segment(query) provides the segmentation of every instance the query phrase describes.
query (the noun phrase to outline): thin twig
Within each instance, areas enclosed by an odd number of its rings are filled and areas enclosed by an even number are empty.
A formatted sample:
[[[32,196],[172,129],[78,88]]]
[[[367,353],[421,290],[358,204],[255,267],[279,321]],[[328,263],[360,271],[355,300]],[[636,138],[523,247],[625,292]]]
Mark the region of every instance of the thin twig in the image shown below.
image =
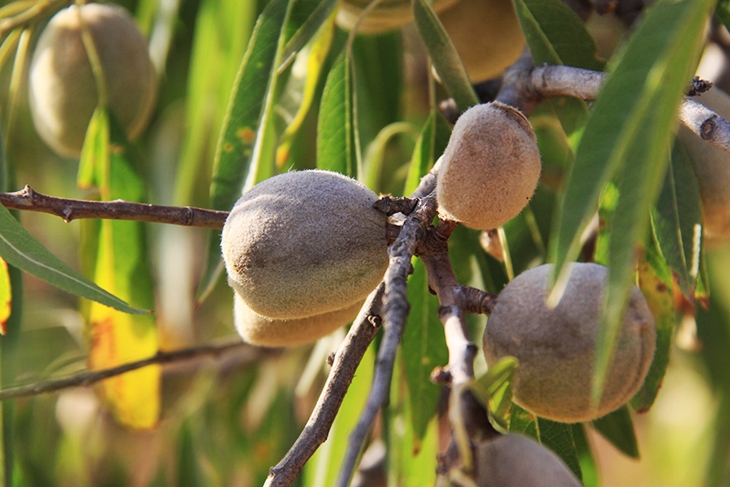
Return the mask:
[[[515,87],[516,90],[527,90],[543,97],[568,96],[575,97],[588,101],[594,100],[608,74],[599,72],[566,66],[543,65],[532,69],[528,78],[525,78],[529,86]],[[725,150],[730,152],[730,122],[718,114],[693,99],[685,98],[680,107],[678,116],[681,123],[703,139]]]
[[[120,200],[104,202],[61,198],[41,194],[26,185],[22,190],[10,193],[0,193],[0,204],[10,209],[34,211],[52,214],[61,217],[67,222],[77,219],[89,218],[123,220],[173,224],[183,226],[222,229],[229,212],[197,208],[187,206],[183,207],[165,206],[131,202]]]
[[[266,487],[284,487],[291,484],[305,464],[327,437],[357,368],[367,349],[378,331],[381,320],[379,319],[384,287],[382,283],[369,297],[335,356],[329,376],[316,405],[308,421],[299,437],[283,459],[275,466],[270,469],[269,475],[264,485]]]
[[[247,362],[252,362],[261,358],[267,351],[244,343],[239,339],[222,343],[197,346],[168,352],[161,351],[148,358],[114,367],[95,371],[86,371],[64,378],[45,381],[7,389],[0,391],[0,401],[15,398],[25,397],[54,392],[64,389],[74,387],[88,386],[114,376],[155,364],[162,364],[182,361],[203,356],[218,356],[226,352],[236,349],[245,349],[247,356]]]
[[[418,188],[411,197],[420,199],[414,210],[407,218],[396,241],[389,248],[390,263],[385,275],[384,318],[385,333],[379,351],[372,387],[367,402],[356,427],[350,434],[346,453],[339,474],[337,483],[338,487],[346,487],[349,483],[357,463],[361,448],[378,412],[387,398],[394,366],[397,349],[403,333],[410,306],[407,300],[407,290],[406,283],[408,276],[412,271],[411,259],[436,214],[435,179],[440,164],[437,163],[430,173],[423,178]]]

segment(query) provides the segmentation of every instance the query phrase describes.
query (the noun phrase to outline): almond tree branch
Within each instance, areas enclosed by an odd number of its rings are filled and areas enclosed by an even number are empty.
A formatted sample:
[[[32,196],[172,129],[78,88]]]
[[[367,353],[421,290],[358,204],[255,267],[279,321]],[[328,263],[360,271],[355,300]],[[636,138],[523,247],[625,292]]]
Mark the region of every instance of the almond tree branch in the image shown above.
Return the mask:
[[[367,402],[356,427],[350,435],[346,454],[342,464],[336,486],[347,487],[353,474],[361,448],[378,412],[388,396],[397,348],[403,333],[410,308],[407,298],[406,280],[412,271],[411,259],[436,214],[436,202],[435,191],[436,177],[440,164],[437,162],[433,169],[425,176],[411,197],[420,199],[415,208],[406,219],[396,240],[389,248],[390,263],[385,275],[384,312],[383,316],[385,330],[383,340],[380,346],[372,387]]]
[[[45,381],[7,389],[0,391],[0,401],[49,393],[73,387],[88,386],[114,376],[155,364],[162,364],[182,361],[204,356],[218,356],[233,350],[242,349],[245,355],[244,363],[253,363],[272,351],[251,346],[237,339],[217,344],[208,344],[167,352],[161,351],[150,357],[111,368],[93,371],[85,371],[69,377]]]
[[[264,487],[283,487],[291,484],[305,464],[327,437],[357,368],[371,342],[378,330],[381,322],[380,316],[384,286],[382,283],[369,297],[349,331],[343,343],[336,353],[326,384],[308,421],[299,437],[283,459],[275,466],[271,468]]]
[[[27,185],[22,190],[10,193],[0,193],[0,203],[7,208],[48,213],[58,216],[69,222],[75,219],[89,218],[123,220],[173,224],[185,226],[222,229],[229,212],[189,207],[164,206],[130,202],[121,200],[103,202],[62,198],[45,195],[37,192]]]
[[[516,82],[511,88],[519,93],[528,94],[528,98],[546,98],[560,96],[569,96],[578,98],[588,101],[595,100],[602,85],[608,75],[604,73],[567,66],[543,65],[531,69],[527,76],[522,76],[517,73],[511,75]],[[730,152],[730,123],[724,118],[693,99],[685,98],[680,107],[678,116],[680,121],[688,128],[703,139],[725,150]]]

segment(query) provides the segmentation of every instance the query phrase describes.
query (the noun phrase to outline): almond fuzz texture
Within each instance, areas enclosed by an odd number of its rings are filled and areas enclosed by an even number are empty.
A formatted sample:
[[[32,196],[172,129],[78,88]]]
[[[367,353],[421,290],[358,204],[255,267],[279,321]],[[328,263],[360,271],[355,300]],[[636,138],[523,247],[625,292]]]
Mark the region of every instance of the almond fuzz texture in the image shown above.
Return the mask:
[[[457,121],[444,154],[437,181],[437,194],[440,215],[451,220],[458,221],[471,228],[487,230],[501,226],[519,214],[529,202],[535,190],[541,171],[541,163],[535,135],[529,122],[517,109],[497,102],[474,106],[466,111]]]
[[[126,131],[129,138],[134,139],[144,129],[151,115],[157,91],[157,77],[147,51],[147,43],[130,15],[123,8],[114,5],[93,3],[80,6],[73,5],[58,12],[50,21],[41,34],[31,62],[29,86],[30,106],[35,127],[42,139],[60,156],[75,157],[80,154],[89,122],[98,103],[97,83],[81,37],[80,13],[90,33],[100,60],[107,90],[109,106]]]
[[[312,343],[352,321],[357,315],[364,301],[358,302],[343,309],[303,318],[284,320],[273,319],[264,317],[251,310],[245,303],[241,297],[236,294],[234,300],[234,324],[239,334],[245,342],[264,347],[293,347]]]
[[[476,454],[477,486],[482,487],[580,487],[582,484],[555,453],[531,439],[518,434],[506,434],[478,446]]]
[[[222,238],[222,250],[230,284],[253,311],[268,318],[285,320],[303,318],[344,309],[364,300],[382,279],[388,264],[385,214],[373,208],[378,196],[359,182],[334,172],[312,170],[282,174],[264,181],[245,193],[232,210],[224,226]]]
[[[655,323],[644,297],[638,288],[633,287],[614,356],[609,368],[603,397],[597,410],[591,406],[591,386],[602,300],[608,271],[606,267],[589,263],[577,263],[572,266],[570,277],[562,299],[554,309],[548,309],[545,302],[548,291],[547,284],[553,264],[543,265],[529,270],[516,277],[500,294],[495,308],[488,321],[483,338],[483,348],[487,364],[492,365],[505,356],[515,356],[519,362],[513,381],[513,401],[529,411],[544,418],[567,423],[589,421],[609,413],[627,402],[642,386],[654,356],[656,337]]]

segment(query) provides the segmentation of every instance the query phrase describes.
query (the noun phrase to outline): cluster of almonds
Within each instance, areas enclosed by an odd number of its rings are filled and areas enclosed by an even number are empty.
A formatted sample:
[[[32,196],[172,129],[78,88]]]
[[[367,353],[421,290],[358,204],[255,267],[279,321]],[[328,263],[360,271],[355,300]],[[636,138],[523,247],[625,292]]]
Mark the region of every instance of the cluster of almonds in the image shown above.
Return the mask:
[[[378,196],[359,183],[341,175],[318,170],[286,173],[266,180],[244,194],[233,209],[224,227],[222,247],[230,284],[235,291],[235,325],[245,340],[263,346],[292,346],[311,342],[350,321],[369,292],[379,283],[388,264],[385,215],[372,207]],[[589,421],[609,413],[628,401],[643,383],[655,351],[655,324],[642,293],[634,287],[600,405],[593,408],[590,397],[592,374],[607,268],[596,264],[575,263],[565,293],[557,307],[550,309],[546,304],[551,265],[543,265],[520,274],[500,294],[485,331],[483,349],[489,366],[509,355],[520,361],[513,380],[514,401],[535,415],[563,422]],[[535,136],[529,121],[515,108],[496,102],[475,106],[459,117],[442,159],[436,189],[440,216],[484,231],[504,224],[520,213],[532,197],[542,169]],[[526,439],[509,435],[491,443],[477,454],[499,460],[489,465],[510,465],[525,461],[525,455],[542,464],[555,464],[556,480],[541,485],[578,485],[572,474],[540,446],[525,446]],[[490,471],[483,478],[500,478],[496,467],[482,467]]]

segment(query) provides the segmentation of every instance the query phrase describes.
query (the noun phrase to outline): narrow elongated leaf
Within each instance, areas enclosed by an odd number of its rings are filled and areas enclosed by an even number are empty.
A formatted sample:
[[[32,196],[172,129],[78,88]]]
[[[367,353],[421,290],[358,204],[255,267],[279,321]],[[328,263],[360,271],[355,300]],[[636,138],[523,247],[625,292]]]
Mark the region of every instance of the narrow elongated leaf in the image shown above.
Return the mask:
[[[0,259],[0,335],[5,335],[7,322],[10,316],[12,307],[12,292],[9,272],[7,263],[2,259]]]
[[[554,64],[561,64],[600,71],[604,68],[604,63],[597,57],[598,47],[587,29],[584,22],[564,3],[559,0],[514,0],[513,4],[530,49],[531,54],[536,65],[545,63]]]
[[[511,410],[509,427],[510,431],[521,433],[534,438],[540,443],[554,451],[580,480],[583,477],[570,424],[556,422],[535,416],[513,403]]]
[[[406,485],[414,487],[430,487],[435,484],[436,476],[436,470],[433,466],[433,460],[438,453],[439,445],[439,419],[434,416],[428,424],[424,435],[419,438],[415,436],[411,414],[418,408],[417,404],[413,404],[413,398],[404,383],[403,372],[403,354],[399,351],[391,385],[390,404],[383,411],[384,421],[387,433],[384,437],[386,441],[388,466],[387,473],[388,485]]]
[[[429,423],[435,415],[442,387],[430,382],[430,374],[436,366],[444,365],[449,361],[442,324],[438,318],[438,299],[429,292],[427,272],[419,258],[413,262],[414,273],[408,278],[408,301],[411,307],[401,346],[402,347],[405,379],[408,386],[411,410],[409,414],[413,423],[413,430],[416,442],[423,438]]]
[[[353,380],[344,399],[326,440],[304,467],[303,478],[305,487],[316,487],[336,484],[337,477],[347,446],[348,437],[356,425],[367,400],[368,394],[372,381],[375,359],[375,351],[371,346],[366,352],[358,367]]]
[[[595,429],[612,444],[623,453],[632,458],[639,459],[639,453],[637,440],[635,434],[632,420],[628,409],[625,405],[615,411],[593,421],[592,424]]]
[[[657,337],[654,358],[644,383],[642,387],[631,400],[631,405],[637,412],[645,412],[652,406],[662,384],[670,356],[672,336],[677,323],[677,318],[673,296],[673,272],[659,253],[656,241],[652,240],[645,250],[643,261],[638,266],[639,287],[646,299],[655,321]]]
[[[596,403],[601,395],[609,361],[612,356],[629,293],[638,243],[646,234],[650,206],[653,202],[662,181],[668,160],[672,131],[677,125],[676,110],[687,82],[697,62],[702,39],[702,30],[709,13],[710,0],[685,0],[677,2],[659,2],[647,12],[643,21],[617,61],[615,68],[600,93],[580,143],[566,189],[551,248],[559,283],[564,281],[566,273],[566,263],[577,255],[581,235],[596,208],[599,193],[607,181],[621,169],[617,207],[612,226],[608,263],[609,267],[608,289],[605,294],[606,312],[600,327],[592,396]]]
[[[290,165],[289,160],[290,150],[295,138],[302,126],[315,98],[324,66],[334,37],[334,16],[323,25],[310,43],[300,49],[291,71],[282,95],[277,106],[277,113],[289,122],[281,138],[276,154],[276,164],[280,170]],[[298,161],[292,161],[295,165]]]
[[[18,223],[4,207],[0,207],[0,256],[6,260],[9,264],[37,277],[63,290],[100,303],[126,313],[141,314],[149,311],[131,306],[125,302],[84,277],[56,257],[47,250]]]
[[[490,367],[486,374],[476,379],[472,385],[470,386],[480,401],[490,413],[492,419],[496,422],[498,426],[505,430],[509,429],[507,418],[507,414],[511,405],[512,393],[511,383],[513,374],[518,365],[517,359],[513,357],[503,357],[499,362]]]
[[[320,108],[317,139],[317,168],[333,171],[357,178],[357,166],[356,162],[353,129],[353,114],[351,70],[350,55],[344,50],[337,59],[327,78]]]
[[[726,28],[730,29],[730,0],[718,0],[716,6],[715,11],[718,17]]]
[[[215,148],[229,101],[231,91],[255,21],[256,11],[256,2],[242,2],[238,0],[203,0],[198,10],[188,78],[186,105],[186,127],[175,185],[174,203],[178,205],[189,205],[193,199],[196,187],[210,168],[209,162],[215,155]]]
[[[230,210],[245,188],[253,186],[260,176],[259,171],[272,171],[273,162],[272,134],[268,133],[272,127],[271,120],[278,76],[277,69],[281,60],[284,38],[281,34],[292,3],[288,0],[274,0],[267,5],[257,21],[235,81],[228,108],[217,146],[210,191],[211,208],[221,210]],[[220,252],[220,232],[216,231],[211,234],[206,265],[198,292],[199,300],[206,296],[216,282],[223,267]]]
[[[137,305],[150,306],[153,300],[151,275],[149,267],[143,222],[103,220],[98,227],[98,234],[86,240],[86,244],[95,246],[89,253],[96,256],[93,270],[95,281]],[[123,129],[115,119],[100,107],[97,111],[97,122],[88,134],[82,156],[89,159],[83,163],[93,169],[91,183],[95,184],[104,198],[143,202],[145,194],[144,183],[137,171],[140,165],[133,148],[128,143]],[[90,347],[88,360],[90,369],[103,369],[155,355],[158,349],[157,331],[154,317],[149,314],[136,316],[122,313],[94,302],[88,308]],[[154,365],[108,379],[98,386],[103,402],[119,423],[132,428],[151,428],[157,424],[160,410],[160,366]]]
[[[670,163],[661,192],[651,215],[652,228],[661,253],[672,271],[677,275],[680,288],[687,298],[693,298],[699,272],[700,260],[702,213],[701,215],[699,186],[690,161],[685,150],[679,142],[675,142]]]
[[[429,2],[425,0],[413,0],[412,4],[416,26],[442,82],[455,102],[460,111],[464,111],[470,107],[480,102],[472,86],[467,73],[452,42]]]
[[[303,24],[298,29],[294,35],[289,39],[283,50],[282,57],[282,64],[279,68],[280,71],[291,59],[294,56],[311,40],[327,21],[337,5],[337,0],[322,0]]]

